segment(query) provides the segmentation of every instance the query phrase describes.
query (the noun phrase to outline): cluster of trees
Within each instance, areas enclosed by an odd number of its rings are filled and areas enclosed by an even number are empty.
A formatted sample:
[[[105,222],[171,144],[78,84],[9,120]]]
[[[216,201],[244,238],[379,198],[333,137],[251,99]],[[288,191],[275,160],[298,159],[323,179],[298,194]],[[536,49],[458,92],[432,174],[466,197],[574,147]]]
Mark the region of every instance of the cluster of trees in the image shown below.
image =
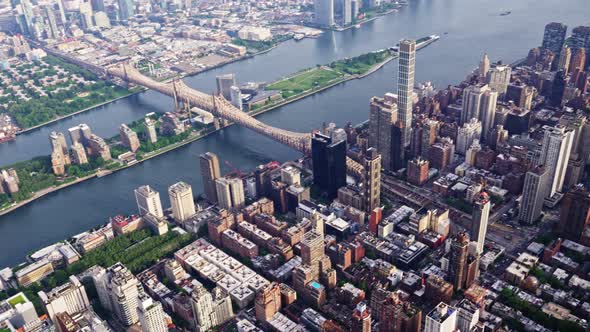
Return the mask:
[[[385,60],[390,53],[386,50],[383,51],[366,53],[356,57],[340,60],[331,63],[330,67],[337,70],[351,75],[360,74],[366,73],[372,66],[381,62]]]
[[[36,98],[26,101],[10,104],[7,108],[8,113],[12,115],[22,128],[27,128],[47,122],[61,116],[65,116],[95,105],[101,103],[120,97],[128,93],[125,89],[101,82],[97,82],[89,85],[80,84],[68,90],[62,90],[56,93],[49,92],[47,97],[42,97]],[[78,98],[77,94],[81,92],[91,92],[88,96]]]
[[[126,266],[135,274],[152,265],[162,258],[170,256],[174,252],[193,241],[193,234],[187,233],[182,235],[175,232],[170,232],[161,236],[152,236],[149,230],[144,229],[116,237],[100,247],[86,254],[77,262],[69,266],[65,269],[57,270],[41,282],[17,290],[12,289],[8,292],[0,293],[0,299],[9,297],[21,290],[33,304],[38,312],[44,311],[37,293],[42,290],[46,291],[66,283],[71,275],[78,274],[95,265],[106,267],[110,266],[118,262],[122,262]]]
[[[508,288],[504,288],[500,294],[500,301],[512,308],[521,312],[525,316],[547,328],[554,331],[577,331],[581,332],[585,330],[575,322],[566,320],[560,320],[552,316],[546,314],[538,308],[519,298],[513,291]]]
[[[542,270],[538,268],[533,268],[530,272],[531,274],[537,278],[540,283],[547,283],[552,286],[551,287],[559,289],[564,289],[566,288],[564,284],[558,279],[552,275],[548,275],[547,273]]]
[[[274,36],[271,40],[261,41],[243,40],[245,39],[236,38],[232,40],[232,44],[245,47],[250,50],[251,49],[258,51],[258,52],[270,49],[279,43],[287,40],[292,37],[285,35],[280,35],[278,36]]]

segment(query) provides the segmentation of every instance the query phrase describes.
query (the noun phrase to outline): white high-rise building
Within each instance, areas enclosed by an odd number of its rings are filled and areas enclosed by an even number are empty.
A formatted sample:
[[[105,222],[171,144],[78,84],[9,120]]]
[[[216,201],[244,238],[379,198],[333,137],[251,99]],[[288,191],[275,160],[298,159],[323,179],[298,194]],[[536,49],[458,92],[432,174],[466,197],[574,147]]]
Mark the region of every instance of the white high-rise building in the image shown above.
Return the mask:
[[[231,87],[236,86],[237,86],[235,75],[231,73],[229,74],[220,75],[216,77],[217,89],[217,94],[222,96],[228,101],[232,101],[232,96]]]
[[[334,0],[314,0],[315,23],[320,26],[329,27],[334,25]]]
[[[155,125],[155,121],[151,119],[146,117],[145,119],[146,135],[148,140],[152,143],[156,143],[157,141],[157,134]]]
[[[457,327],[457,309],[448,305],[441,301],[432,311],[430,311],[426,317],[425,323],[424,332],[454,332]]]
[[[55,322],[55,315],[59,313],[67,313],[71,315],[84,311],[91,307],[84,287],[75,276],[69,276],[69,282],[53,289],[49,292],[40,291],[38,294],[42,304],[50,319]]]
[[[100,267],[96,269],[92,276],[101,303],[104,308],[114,314],[124,325],[129,326],[135,324],[139,321],[138,309],[139,303],[139,298],[143,293],[143,289],[137,278],[121,263],[117,263],[107,269]]]
[[[574,132],[563,126],[559,125],[554,127],[544,126],[543,128],[545,131],[539,160],[537,166],[545,166],[549,174],[548,190],[546,192],[546,197],[552,197],[558,192],[562,190],[574,136]]]
[[[234,314],[231,299],[229,293],[220,287],[216,287],[211,291],[212,296],[212,300],[215,317],[217,324],[220,325],[230,320],[234,317]]]
[[[168,191],[172,209],[174,219],[178,222],[183,222],[196,213],[192,189],[190,185],[184,182],[179,182],[169,187]]]
[[[217,321],[212,298],[211,294],[200,284],[193,289],[191,296],[191,304],[193,313],[195,320],[194,324],[197,328],[198,331],[207,331],[213,327],[217,325]]]
[[[476,243],[476,250],[478,254],[482,254],[485,242],[491,204],[490,203],[490,199],[487,193],[481,191],[474,199],[474,203],[472,217],[471,234],[470,238]]]
[[[468,122],[464,123],[462,127],[458,129],[457,137],[456,152],[462,155],[465,155],[467,151],[471,146],[475,140],[479,140],[481,136],[482,129],[481,122],[474,118],[471,118]]]
[[[399,46],[399,58],[398,81],[398,117],[403,126],[403,137],[404,147],[409,146],[411,139],[412,116],[413,100],[412,101],[414,85],[415,63],[416,44],[414,40],[401,40]]]
[[[352,12],[352,1],[350,0],[342,0],[342,17],[343,23],[345,26],[351,24],[353,19]]]
[[[469,121],[473,118],[477,119],[481,122],[482,130],[482,137],[484,140],[488,139],[489,134],[493,128],[498,95],[498,93],[485,84],[477,84],[479,85],[470,86],[464,89],[463,94],[463,108],[461,116],[461,125]]]
[[[231,103],[237,108],[241,111],[242,109],[242,97],[240,88],[236,86],[231,86],[230,91],[231,99]]]
[[[479,64],[478,72],[480,80],[485,80],[490,69],[490,61],[488,56],[485,52]]]
[[[238,178],[227,178],[223,177],[215,180],[216,184],[216,189],[218,201],[219,206],[227,209],[232,208],[242,208],[245,204],[245,199],[244,188],[242,180]]]
[[[168,327],[167,325],[164,311],[160,302],[154,300],[150,297],[146,295],[143,295],[140,300],[139,306],[137,309],[142,332],[168,332]]]
[[[149,185],[144,185],[134,190],[139,213],[142,216],[148,213],[160,218],[164,217],[163,211],[161,203],[160,196],[158,192],[153,190]]]
[[[497,65],[489,69],[487,76],[487,81],[490,87],[496,91],[501,95],[504,95],[510,82],[511,74],[511,67],[504,65]]]
[[[526,173],[524,182],[522,198],[520,206],[518,219],[528,224],[531,224],[537,220],[541,213],[546,191],[548,186],[549,178],[549,171],[543,167],[536,167],[536,168]]]

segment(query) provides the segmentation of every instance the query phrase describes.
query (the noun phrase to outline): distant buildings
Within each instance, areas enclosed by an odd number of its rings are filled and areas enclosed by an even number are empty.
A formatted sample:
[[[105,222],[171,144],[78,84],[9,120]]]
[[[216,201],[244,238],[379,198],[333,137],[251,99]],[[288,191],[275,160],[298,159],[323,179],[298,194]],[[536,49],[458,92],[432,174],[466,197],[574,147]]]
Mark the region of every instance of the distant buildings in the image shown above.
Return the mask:
[[[554,54],[559,55],[562,50],[566,38],[567,26],[561,23],[553,22],[546,25],[545,28],[542,44],[542,48],[547,49],[553,52]]]
[[[314,0],[315,23],[320,26],[327,27],[331,27],[334,23],[334,0]]]
[[[496,105],[498,97],[498,93],[485,84],[478,84],[480,85],[470,86],[463,90],[463,107],[461,115],[461,123],[463,124],[468,122],[472,119],[476,119],[481,122],[482,132],[482,137],[486,140],[494,124],[494,118],[496,110]]]

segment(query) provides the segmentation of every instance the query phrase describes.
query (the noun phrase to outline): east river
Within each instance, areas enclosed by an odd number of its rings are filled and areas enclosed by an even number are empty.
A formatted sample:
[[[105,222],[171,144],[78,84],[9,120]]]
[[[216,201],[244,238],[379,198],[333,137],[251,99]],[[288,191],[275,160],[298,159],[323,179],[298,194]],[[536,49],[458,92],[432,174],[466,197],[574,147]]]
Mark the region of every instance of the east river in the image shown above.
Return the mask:
[[[487,52],[493,61],[501,59],[509,63],[525,56],[530,48],[540,45],[545,24],[551,21],[563,22],[571,28],[590,22],[590,7],[586,0],[430,0],[410,0],[410,4],[397,12],[344,32],[329,32],[316,39],[286,42],[269,53],[203,73],[185,80],[188,85],[206,92],[214,91],[215,76],[224,73],[235,73],[240,83],[252,81],[271,81],[305,68],[395,45],[401,38],[417,38],[433,34],[442,36],[439,41],[418,52],[416,63],[416,82],[431,81],[438,87],[458,83],[477,65],[483,52]],[[191,184],[195,195],[202,191],[198,155],[209,150],[219,155],[224,172],[229,170],[226,161],[238,169],[249,171],[259,164],[274,160],[283,161],[298,158],[300,153],[246,129],[234,126],[203,139],[109,176],[91,180],[53,193],[0,218],[0,268],[22,262],[27,253],[106,222],[110,215],[137,213],[132,189],[147,183],[159,191],[164,205],[168,207],[167,186],[182,180]],[[304,132],[320,127],[323,122],[334,122],[340,125],[362,122],[368,118],[368,103],[371,96],[395,90],[397,62],[391,62],[383,68],[362,80],[350,81],[315,95],[264,114],[258,118],[269,124],[286,129]],[[52,131],[61,131],[80,123],[87,123],[99,136],[108,137],[116,134],[121,123],[128,123],[150,112],[164,112],[173,109],[172,100],[152,91],[147,91],[21,135],[14,142],[0,145],[0,166],[49,154],[48,134]],[[510,10],[512,14],[505,16],[499,13]]]

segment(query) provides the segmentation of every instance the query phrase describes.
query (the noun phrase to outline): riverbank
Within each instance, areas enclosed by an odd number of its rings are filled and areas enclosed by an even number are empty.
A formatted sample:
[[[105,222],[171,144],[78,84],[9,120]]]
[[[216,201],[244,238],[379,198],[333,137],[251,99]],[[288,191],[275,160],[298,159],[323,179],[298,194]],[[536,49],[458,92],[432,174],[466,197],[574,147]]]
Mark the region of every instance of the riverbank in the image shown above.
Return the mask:
[[[208,136],[234,124],[231,123],[217,129],[212,130],[207,128],[192,132],[188,137],[179,142],[171,144],[155,151],[145,153],[141,159],[109,169],[104,169],[100,168],[91,174],[60,185],[42,189],[36,192],[30,197],[17,203],[12,204],[0,211],[0,216],[10,213],[28,204],[49,194],[96,177],[103,177],[131,167],[171,151]],[[397,58],[397,53],[388,51],[378,51],[361,55],[351,59],[339,60],[332,63],[331,66],[337,63],[341,65],[344,63],[348,65],[347,70],[353,72],[358,71],[359,66],[358,59],[365,61],[367,56],[387,52],[387,54],[382,61],[372,65],[367,69],[358,74],[349,74],[339,71],[342,75],[336,79],[326,82],[322,85],[313,86],[312,88],[256,109],[249,112],[249,114],[255,117],[275,109],[308,97],[348,81],[357,79],[361,79],[374,73],[383,67],[388,63]],[[274,82],[271,85],[282,82],[306,73],[310,71],[319,70],[325,66],[321,66],[303,71]],[[419,50],[432,42],[430,39],[420,44]]]
[[[22,201],[12,204],[0,211],[0,216],[10,213],[43,197],[60,190],[96,177],[103,177],[126,169],[191,143],[208,136],[234,124],[230,123],[218,129],[212,130],[203,129],[198,132],[193,132],[185,139],[180,142],[166,146],[156,151],[146,153],[141,159],[109,170],[105,169],[99,169],[94,173],[61,185],[49,187],[36,192],[30,197]],[[251,116],[257,116],[307,97],[353,79],[359,79],[371,74],[381,68],[387,63],[396,57],[390,55],[386,60],[374,65],[370,70],[362,75],[347,75],[338,80],[322,86],[313,88],[309,90],[282,100],[271,105],[266,105],[250,112]]]

